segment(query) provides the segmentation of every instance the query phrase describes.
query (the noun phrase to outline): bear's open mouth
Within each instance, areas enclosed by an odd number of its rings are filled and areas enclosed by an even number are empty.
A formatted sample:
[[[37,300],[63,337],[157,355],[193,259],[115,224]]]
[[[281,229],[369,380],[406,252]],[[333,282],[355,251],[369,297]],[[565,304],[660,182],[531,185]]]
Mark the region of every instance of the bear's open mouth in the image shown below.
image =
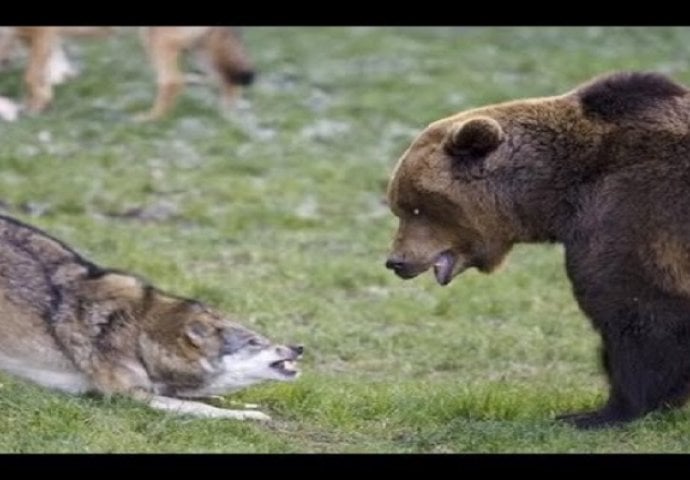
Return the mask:
[[[453,279],[453,273],[456,262],[456,257],[450,250],[446,250],[437,257],[433,265],[434,274],[437,281],[441,286],[447,285]]]

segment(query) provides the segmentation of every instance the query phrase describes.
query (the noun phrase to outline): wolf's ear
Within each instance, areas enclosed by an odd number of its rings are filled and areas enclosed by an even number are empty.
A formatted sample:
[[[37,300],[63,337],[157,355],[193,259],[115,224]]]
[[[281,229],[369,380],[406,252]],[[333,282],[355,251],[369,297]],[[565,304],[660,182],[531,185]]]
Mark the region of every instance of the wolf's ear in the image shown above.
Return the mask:
[[[141,297],[144,290],[140,281],[135,277],[130,275],[113,272],[106,272],[102,274],[88,279],[82,284],[82,288],[86,289],[89,294],[92,298],[103,299],[119,299],[123,301],[132,300],[136,300]]]
[[[186,324],[184,328],[184,332],[186,336],[194,345],[199,346],[213,333],[213,328],[206,324],[198,320],[192,320]]]
[[[469,156],[474,157],[480,157],[485,155],[497,148],[504,138],[504,133],[498,122],[490,117],[480,116],[472,119],[454,124],[450,129],[445,141],[445,149],[451,155],[455,157]]]

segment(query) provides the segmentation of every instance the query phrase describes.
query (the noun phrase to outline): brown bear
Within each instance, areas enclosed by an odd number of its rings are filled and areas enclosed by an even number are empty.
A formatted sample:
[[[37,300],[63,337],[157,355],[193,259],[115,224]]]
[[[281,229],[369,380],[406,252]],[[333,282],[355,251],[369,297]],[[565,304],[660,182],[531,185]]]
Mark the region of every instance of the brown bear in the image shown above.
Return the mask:
[[[518,100],[470,110],[431,123],[413,142],[397,163],[388,186],[388,203],[400,222],[386,266],[405,280],[432,268],[439,284],[445,285],[470,266],[487,273],[496,269],[516,242],[559,242],[564,245],[566,268],[577,302],[602,337],[602,362],[610,384],[608,401],[598,410],[557,417],[582,428],[603,427],[630,421],[654,410],[682,406],[690,392],[690,90],[655,72],[618,72],[596,78],[560,96]]]

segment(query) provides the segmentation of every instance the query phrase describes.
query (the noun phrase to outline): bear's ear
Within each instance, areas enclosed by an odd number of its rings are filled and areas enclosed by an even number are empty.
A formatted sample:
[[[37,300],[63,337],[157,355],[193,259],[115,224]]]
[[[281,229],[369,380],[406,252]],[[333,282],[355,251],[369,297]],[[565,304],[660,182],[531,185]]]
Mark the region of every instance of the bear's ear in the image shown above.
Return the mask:
[[[466,121],[458,123],[452,126],[446,139],[445,144],[446,151],[453,156],[462,156],[467,155],[479,157],[487,154],[495,149],[502,141],[504,136],[504,132],[497,121],[489,117],[477,117]]]

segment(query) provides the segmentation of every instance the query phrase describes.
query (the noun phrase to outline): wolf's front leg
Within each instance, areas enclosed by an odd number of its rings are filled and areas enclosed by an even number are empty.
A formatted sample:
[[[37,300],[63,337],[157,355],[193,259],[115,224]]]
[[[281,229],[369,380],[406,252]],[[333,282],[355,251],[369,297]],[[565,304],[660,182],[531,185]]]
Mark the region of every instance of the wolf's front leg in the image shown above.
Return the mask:
[[[227,418],[239,420],[247,420],[270,421],[271,419],[268,415],[256,410],[233,410],[220,408],[199,402],[157,395],[153,395],[146,398],[146,403],[152,408],[159,410],[171,412],[181,415],[189,415],[204,418]]]

